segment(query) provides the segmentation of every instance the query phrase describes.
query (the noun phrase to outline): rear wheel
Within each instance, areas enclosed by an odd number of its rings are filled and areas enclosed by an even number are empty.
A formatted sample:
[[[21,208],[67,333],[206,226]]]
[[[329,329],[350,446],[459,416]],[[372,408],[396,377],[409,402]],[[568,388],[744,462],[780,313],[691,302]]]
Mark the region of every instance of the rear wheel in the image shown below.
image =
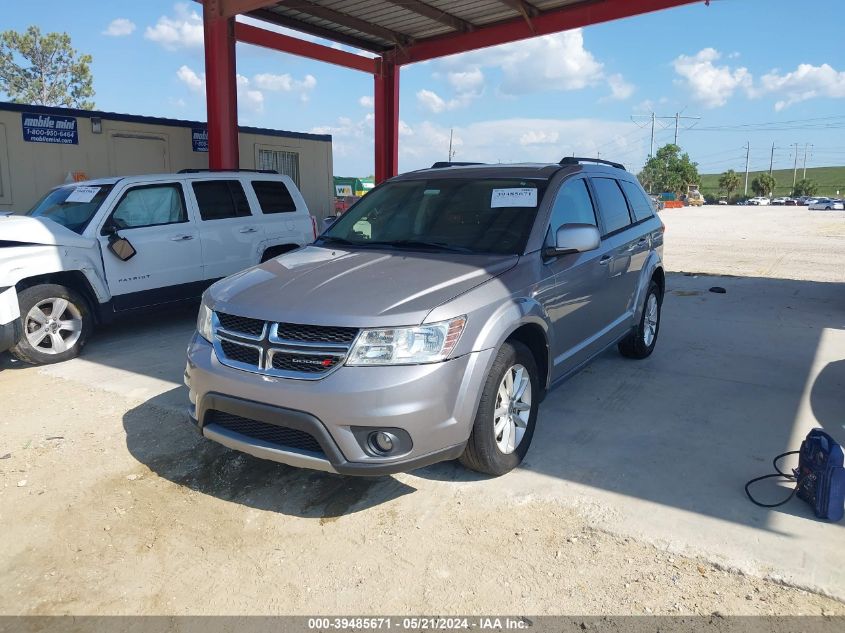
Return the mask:
[[[629,336],[624,339],[619,343],[618,348],[622,355],[630,358],[643,359],[651,354],[656,344],[660,326],[662,302],[662,294],[658,285],[653,279],[649,286],[639,324],[632,331]]]
[[[535,427],[540,391],[539,374],[534,357],[528,348],[519,342],[506,342],[499,351],[486,381],[471,434],[464,453],[460,458],[461,463],[472,470],[496,476],[505,474],[519,465],[529,448]]]
[[[10,351],[19,360],[32,364],[47,364],[61,362],[77,356],[86,342],[92,326],[92,316],[86,300],[74,290],[56,284],[43,284],[24,289],[18,294],[21,316],[21,338]]]

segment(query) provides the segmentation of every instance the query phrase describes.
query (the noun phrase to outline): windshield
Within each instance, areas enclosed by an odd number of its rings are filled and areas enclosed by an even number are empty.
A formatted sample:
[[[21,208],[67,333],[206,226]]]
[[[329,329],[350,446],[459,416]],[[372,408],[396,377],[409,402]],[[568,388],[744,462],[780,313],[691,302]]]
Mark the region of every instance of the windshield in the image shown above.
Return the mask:
[[[318,243],[325,244],[336,243],[354,247],[390,247],[414,250],[441,250],[470,253],[521,254],[530,233],[546,184],[546,180],[512,179],[446,179],[414,180],[390,182],[368,193],[322,234]]]
[[[109,185],[91,186],[68,185],[57,188],[46,194],[26,215],[34,217],[41,217],[49,219],[79,234],[83,232],[113,187],[110,183]]]

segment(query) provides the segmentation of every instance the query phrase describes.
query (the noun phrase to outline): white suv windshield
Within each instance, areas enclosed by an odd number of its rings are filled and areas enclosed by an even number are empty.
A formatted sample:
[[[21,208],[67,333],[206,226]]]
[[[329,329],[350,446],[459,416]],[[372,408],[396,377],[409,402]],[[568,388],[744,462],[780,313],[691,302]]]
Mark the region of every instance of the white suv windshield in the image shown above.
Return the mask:
[[[109,185],[89,186],[68,185],[54,189],[44,196],[26,215],[47,218],[77,233],[82,233],[114,186]]]
[[[368,193],[333,224],[320,238],[320,243],[334,243],[357,247],[389,247],[423,250],[427,249],[474,253],[521,254],[533,225],[547,182],[536,179],[425,179],[390,182]]]

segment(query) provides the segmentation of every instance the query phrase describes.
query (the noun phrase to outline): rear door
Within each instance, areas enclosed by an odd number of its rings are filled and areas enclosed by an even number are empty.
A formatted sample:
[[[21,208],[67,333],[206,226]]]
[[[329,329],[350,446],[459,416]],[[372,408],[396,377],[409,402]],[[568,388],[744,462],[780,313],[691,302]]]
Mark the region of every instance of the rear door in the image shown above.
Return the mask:
[[[297,190],[282,179],[277,180],[256,178],[252,180],[250,184],[256,199],[260,213],[263,217],[262,223],[268,244],[303,244],[311,241],[314,235],[310,218],[303,199]]]
[[[237,179],[196,179],[189,182],[189,189],[199,217],[199,230],[206,280],[214,280],[227,276],[258,263],[259,255],[258,250],[265,237],[261,223],[252,210],[241,181]]]
[[[598,205],[602,228],[602,243],[604,251],[598,263],[607,269],[607,281],[609,292],[605,295],[607,299],[601,307],[602,322],[610,324],[613,335],[620,333],[630,327],[633,313],[631,308],[639,277],[639,271],[643,263],[637,255],[637,250],[644,246],[640,242],[643,237],[636,227],[626,200],[618,181],[611,177],[591,177],[590,180]]]
[[[125,310],[196,297],[201,293],[203,274],[201,251],[198,232],[185,201],[183,185],[179,181],[129,186],[121,194],[98,234],[107,282],[113,297],[114,310]],[[119,236],[129,240],[137,253],[130,259],[123,262],[108,249],[110,234],[109,226],[113,226]]]

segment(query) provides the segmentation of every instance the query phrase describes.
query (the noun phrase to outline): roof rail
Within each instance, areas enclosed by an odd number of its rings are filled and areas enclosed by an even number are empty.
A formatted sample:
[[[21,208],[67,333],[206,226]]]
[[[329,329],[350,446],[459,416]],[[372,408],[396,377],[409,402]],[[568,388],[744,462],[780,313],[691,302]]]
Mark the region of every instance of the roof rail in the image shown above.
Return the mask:
[[[567,156],[562,159],[559,164],[563,166],[566,165],[577,165],[584,162],[601,164],[610,166],[618,169],[625,170],[624,165],[620,163],[604,160],[598,158],[576,157]]]
[[[179,174],[201,173],[230,172],[244,172],[251,173],[274,174],[279,174],[278,170],[264,169],[222,169],[200,168],[186,168],[178,171]]]
[[[439,161],[434,163],[431,167],[431,169],[436,169],[452,167],[461,166],[467,166],[482,165],[485,163],[477,162],[459,162]]]

